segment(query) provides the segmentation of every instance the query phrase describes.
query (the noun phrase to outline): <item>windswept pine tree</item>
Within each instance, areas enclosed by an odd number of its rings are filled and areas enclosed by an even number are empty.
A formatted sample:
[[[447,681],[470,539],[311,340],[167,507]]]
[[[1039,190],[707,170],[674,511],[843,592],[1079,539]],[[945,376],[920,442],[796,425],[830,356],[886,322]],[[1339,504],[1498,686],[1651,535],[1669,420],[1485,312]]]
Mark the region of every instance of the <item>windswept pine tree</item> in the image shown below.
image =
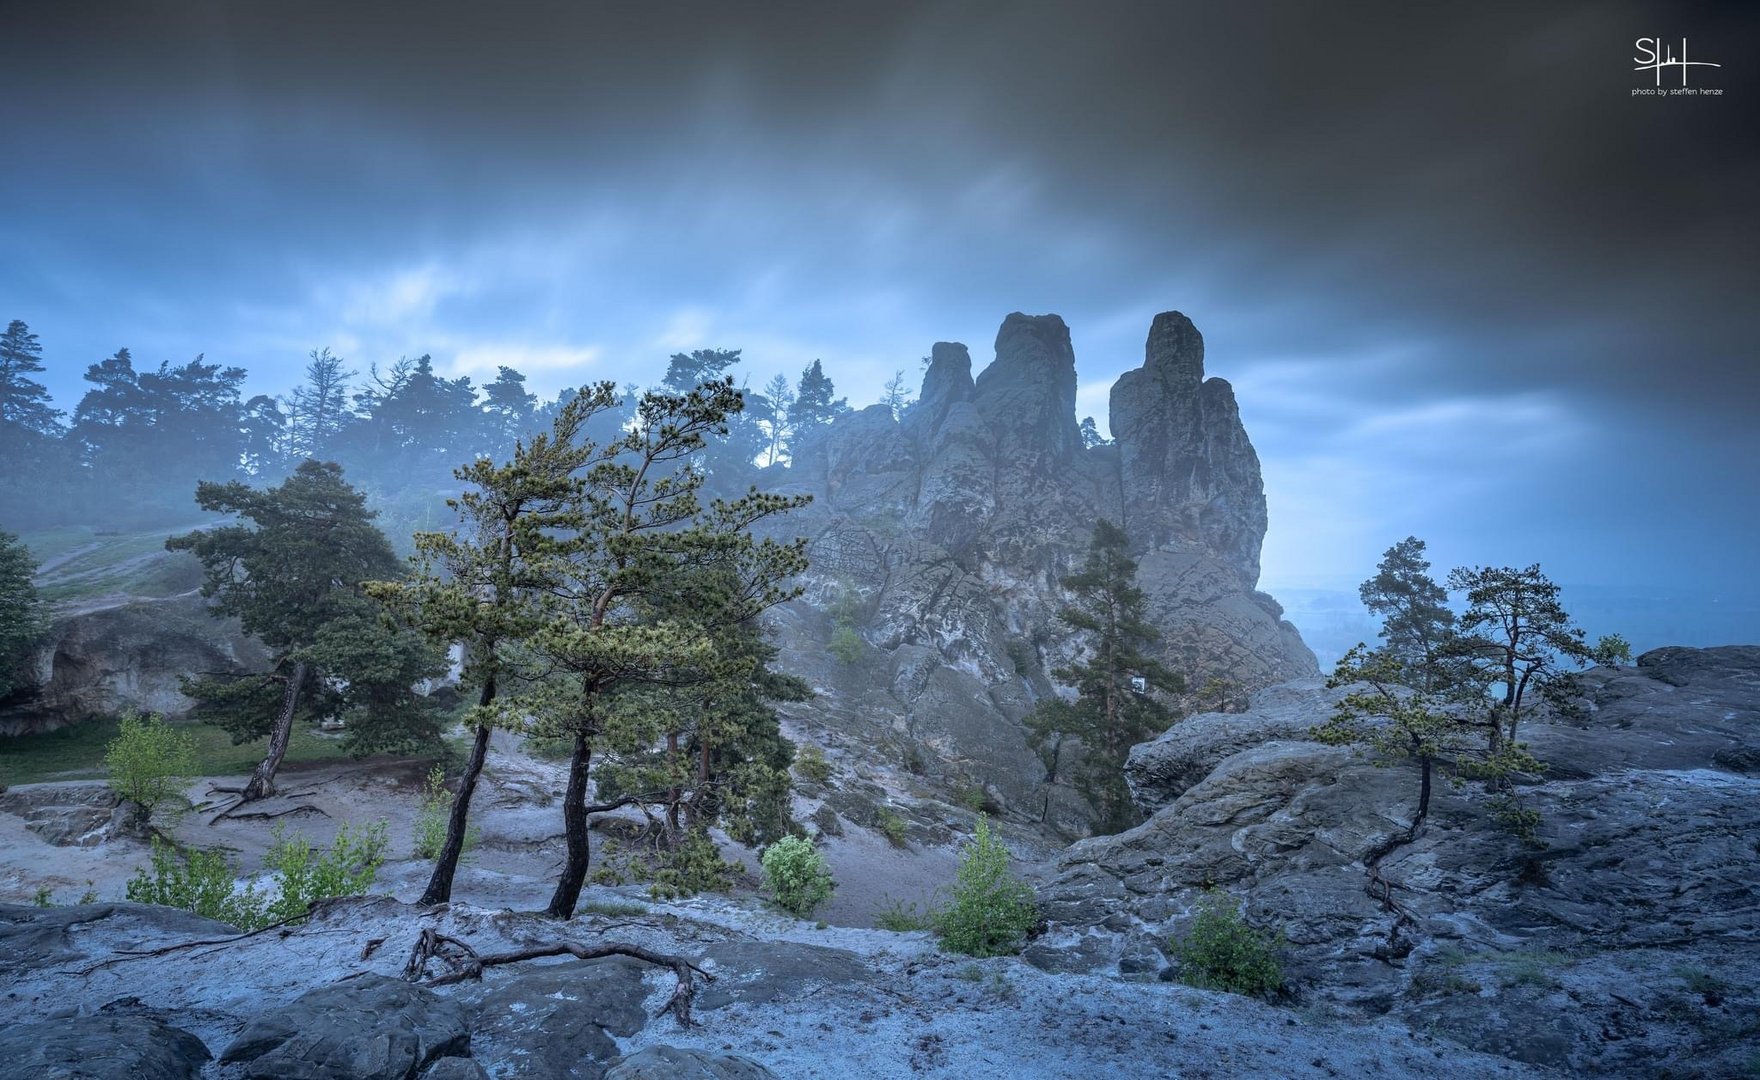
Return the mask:
[[[475,730],[472,747],[449,812],[446,838],[420,902],[427,905],[448,901],[467,833],[470,808],[495,726],[511,722],[505,711],[505,692],[534,677],[529,662],[531,644],[564,585],[561,537],[578,524],[583,481],[579,473],[596,449],[583,435],[592,418],[619,406],[612,383],[602,383],[568,399],[554,419],[550,431],[516,447],[511,460],[501,465],[483,458],[455,471],[471,488],[449,503],[459,517],[459,528],[451,532],[427,532],[416,535],[417,572],[413,580],[370,582],[367,590],[439,644],[461,643],[464,653],[463,686],[476,691],[476,704],[466,721]]]
[[[196,501],[205,510],[243,519],[166,540],[167,549],[192,551],[204,566],[203,594],[211,599],[214,615],[239,617],[244,630],[268,645],[274,658],[270,672],[232,677],[207,675],[186,681],[185,692],[198,702],[193,715],[224,727],[238,743],[268,736],[266,755],[239,794],[244,802],[273,795],[275,774],[290,743],[296,721],[340,712],[349,725],[350,749],[360,753],[430,744],[437,740],[437,724],[430,709],[413,692],[414,683],[443,671],[443,657],[434,649],[384,625],[361,583],[398,576],[401,566],[360,493],[344,481],[340,465],[306,461],[281,485],[259,490],[239,482],[199,484]]]
[[[585,478],[576,530],[557,553],[566,582],[558,597],[563,601],[535,638],[536,646],[557,673],[534,706],[533,733],[570,743],[569,773],[562,806],[567,855],[547,912],[557,918],[571,917],[589,868],[588,824],[591,813],[611,807],[587,802],[594,756],[615,718],[610,699],[621,687],[667,681],[714,664],[720,643],[695,619],[648,617],[679,573],[694,566],[723,567],[734,573],[740,586],[727,602],[751,616],[796,594],[788,579],[805,567],[804,542],[757,541],[750,529],[761,520],[806,504],[808,497],[784,497],[753,491],[738,499],[704,505],[699,496],[704,478],[693,462],[705,446],[728,431],[728,418],[743,406],[741,395],[729,379],[702,385],[683,395],[649,392],[639,401],[633,427],[621,440],[595,448]]]

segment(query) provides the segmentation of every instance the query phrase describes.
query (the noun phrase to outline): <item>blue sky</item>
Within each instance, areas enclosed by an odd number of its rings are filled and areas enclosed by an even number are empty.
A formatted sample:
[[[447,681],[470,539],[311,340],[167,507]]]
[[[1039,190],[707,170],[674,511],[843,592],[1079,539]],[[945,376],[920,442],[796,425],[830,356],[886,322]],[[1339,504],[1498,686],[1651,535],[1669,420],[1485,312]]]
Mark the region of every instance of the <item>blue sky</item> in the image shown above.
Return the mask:
[[[1753,536],[1760,521],[1757,279],[1756,18],[1752,13],[1632,4],[1485,6],[1447,16],[1406,6],[941,4],[727,6],[347,5],[14,4],[0,47],[0,120],[13,152],[0,176],[0,318],[24,318],[41,337],[59,404],[76,401],[84,366],[126,344],[140,362],[210,358],[249,367],[255,391],[285,389],[310,348],[329,346],[360,368],[426,352],[446,371],[482,377],[509,363],[545,393],[591,379],[654,381],[673,350],[743,347],[754,384],[817,359],[858,405],[943,339],[967,342],[980,366],[1007,312],[1060,313],[1073,328],[1084,413],[1104,422],[1108,386],[1137,363],[1154,313],[1184,310],[1206,334],[1210,373],[1231,379],[1264,467],[1271,509],[1266,586],[1353,583],[1408,532],[1428,538],[1437,564],[1540,562],[1560,580],[1760,591]],[[1634,100],[1631,39],[1656,33],[1693,39],[1695,57],[1725,58],[1719,99]]]

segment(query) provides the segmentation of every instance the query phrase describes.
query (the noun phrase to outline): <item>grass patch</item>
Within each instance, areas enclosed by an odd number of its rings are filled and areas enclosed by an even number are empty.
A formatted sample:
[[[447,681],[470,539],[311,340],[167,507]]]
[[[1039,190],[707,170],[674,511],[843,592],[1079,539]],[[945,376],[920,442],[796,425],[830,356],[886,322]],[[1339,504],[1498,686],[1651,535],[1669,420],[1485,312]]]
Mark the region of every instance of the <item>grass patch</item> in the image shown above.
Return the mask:
[[[0,737],[0,786],[50,781],[105,778],[103,763],[106,745],[120,733],[117,718],[96,719],[46,734]],[[250,772],[262,759],[268,743],[266,738],[235,746],[228,732],[204,723],[173,723],[178,731],[188,733],[193,743],[198,776],[238,775]],[[284,764],[345,758],[340,737],[326,735],[309,728],[295,728]]]
[[[647,915],[650,911],[645,905],[633,902],[617,901],[588,901],[578,904],[576,911],[577,916],[585,914],[613,917],[630,917]]]
[[[935,912],[931,909],[921,908],[914,902],[907,903],[898,899],[892,899],[875,914],[876,928],[894,932],[930,931],[935,925]]]

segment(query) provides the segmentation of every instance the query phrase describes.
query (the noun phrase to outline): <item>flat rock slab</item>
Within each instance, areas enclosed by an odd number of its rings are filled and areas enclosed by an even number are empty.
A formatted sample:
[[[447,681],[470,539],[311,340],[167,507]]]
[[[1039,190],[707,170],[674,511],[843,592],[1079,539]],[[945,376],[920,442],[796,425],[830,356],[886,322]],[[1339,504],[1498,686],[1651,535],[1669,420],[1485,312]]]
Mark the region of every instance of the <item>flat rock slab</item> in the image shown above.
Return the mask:
[[[212,1055],[200,1039],[186,1031],[143,1017],[94,1016],[69,1018],[37,1023],[10,1025],[0,1032],[0,1076],[44,1080],[194,1080]]]
[[[221,1062],[249,1062],[248,1076],[295,1080],[402,1080],[437,1058],[468,1053],[471,1027],[465,1006],[428,989],[385,976],[369,975],[312,990],[282,1007],[254,1018],[222,1053]]]
[[[712,1011],[737,1002],[757,1004],[802,998],[831,987],[846,986],[871,980],[875,974],[858,955],[845,950],[802,944],[775,942],[725,942],[705,949],[705,967],[717,977],[696,996],[695,1008]]]
[[[475,1011],[474,1031],[479,1040],[478,1053],[503,1064],[503,1076],[551,1080],[597,1080],[621,1051],[610,1035],[631,1036],[643,1029],[648,1018],[642,1006],[648,993],[643,977],[652,967],[624,956],[522,967],[508,977],[496,979],[469,996]]]
[[[732,1054],[655,1045],[621,1059],[604,1073],[604,1080],[776,1080],[774,1073],[751,1059]]]
[[[92,956],[108,956],[125,949],[150,947],[177,941],[224,937],[239,933],[232,926],[175,909],[130,903],[104,903],[46,908],[24,905],[0,904],[0,974],[28,972]]]

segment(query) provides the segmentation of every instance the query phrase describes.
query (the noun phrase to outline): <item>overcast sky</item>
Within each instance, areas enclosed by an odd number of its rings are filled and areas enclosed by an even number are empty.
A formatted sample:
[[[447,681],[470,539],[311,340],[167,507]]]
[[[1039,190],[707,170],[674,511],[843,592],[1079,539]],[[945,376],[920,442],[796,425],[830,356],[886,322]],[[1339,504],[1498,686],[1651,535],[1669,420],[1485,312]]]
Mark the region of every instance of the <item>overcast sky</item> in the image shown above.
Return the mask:
[[[1105,422],[1106,389],[1137,363],[1152,315],[1178,308],[1206,334],[1210,373],[1232,380],[1265,471],[1271,510],[1266,587],[1359,581],[1393,540],[1426,536],[1438,564],[1540,562],[1561,581],[1760,588],[1760,145],[1760,7],[1620,4],[1022,4],[110,4],[10,1],[0,11],[0,319],[24,318],[41,337],[59,405],[72,408],[84,367],[126,344],[141,364],[206,356],[250,368],[255,392],[284,390],[311,348],[328,345],[359,367],[426,352],[446,371],[481,377],[511,363],[544,392],[597,378],[654,382],[673,350],[743,347],[756,383],[817,358],[858,405],[941,340],[967,341],[981,366],[1008,311],[1059,312],[1073,328],[1084,411]],[[1632,97],[1656,76],[1633,71],[1637,37],[1687,38],[1693,86],[1723,88],[1723,96]]]

